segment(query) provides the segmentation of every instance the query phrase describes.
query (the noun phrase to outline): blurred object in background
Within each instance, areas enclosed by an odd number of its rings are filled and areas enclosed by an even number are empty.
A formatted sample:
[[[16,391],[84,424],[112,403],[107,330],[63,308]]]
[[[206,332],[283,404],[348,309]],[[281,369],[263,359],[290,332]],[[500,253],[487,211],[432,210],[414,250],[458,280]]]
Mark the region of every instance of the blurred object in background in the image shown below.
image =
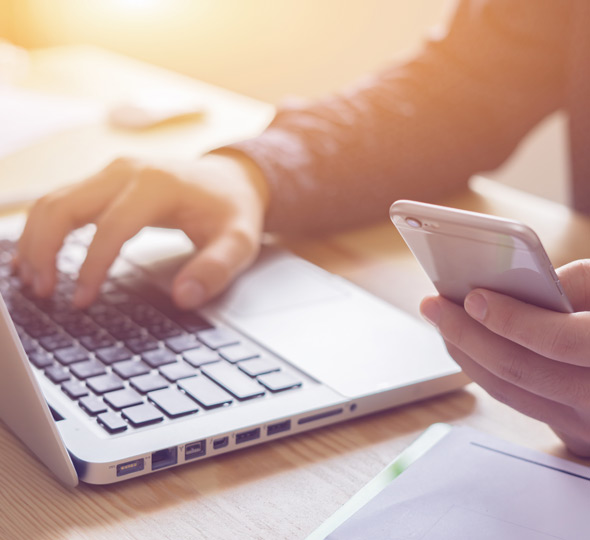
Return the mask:
[[[68,98],[14,87],[0,86],[0,149],[0,159],[21,149],[29,146],[41,139],[79,126],[96,124],[103,121],[105,114],[104,108],[100,104],[90,100]]]
[[[180,92],[147,90],[134,96],[130,99],[113,105],[109,112],[108,120],[112,126],[134,130],[151,128],[168,122],[187,120],[194,120],[205,112],[202,97]]]
[[[434,28],[444,26],[457,0],[281,0],[277,2],[257,0],[0,0],[0,37],[28,49],[45,48],[57,45],[90,44],[114,51],[277,105],[287,93],[313,99],[338,90],[362,76],[415,51]],[[512,156],[492,177],[498,181],[561,202],[568,200],[568,150],[565,136],[567,119],[558,112],[542,122]],[[97,81],[97,85],[112,85],[114,81]]]
[[[29,57],[28,53],[25,49],[13,45],[6,41],[0,39],[0,83],[12,83],[17,82],[27,75],[29,68]]]
[[[272,2],[265,0],[0,0],[0,5],[12,5],[13,34],[8,40],[27,48],[39,48],[57,45],[90,44],[131,56],[264,101],[278,103],[286,93],[313,98],[335,91],[365,74],[385,65],[402,52],[407,53],[419,45],[432,27],[445,22],[450,0],[295,0]],[[0,22],[5,14],[0,11]]]

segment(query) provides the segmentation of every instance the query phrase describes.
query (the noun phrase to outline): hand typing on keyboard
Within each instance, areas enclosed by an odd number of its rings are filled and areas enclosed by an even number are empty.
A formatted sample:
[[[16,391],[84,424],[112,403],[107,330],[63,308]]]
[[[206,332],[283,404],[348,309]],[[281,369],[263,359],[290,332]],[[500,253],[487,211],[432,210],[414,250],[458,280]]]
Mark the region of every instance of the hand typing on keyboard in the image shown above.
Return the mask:
[[[81,267],[73,300],[76,307],[86,307],[96,299],[101,284],[124,242],[148,225],[182,229],[199,249],[196,254],[179,272],[173,284],[173,298],[178,306],[185,309],[197,307],[224,289],[234,277],[254,260],[259,250],[264,214],[268,196],[265,182],[256,166],[240,154],[217,153],[207,155],[195,162],[175,163],[158,166],[133,159],[118,159],[98,173],[82,182],[59,190],[40,199],[32,208],[14,258],[14,267],[24,284],[30,285],[38,296],[49,297],[56,285],[56,257],[67,235],[75,228],[91,222],[97,223],[96,233]]]

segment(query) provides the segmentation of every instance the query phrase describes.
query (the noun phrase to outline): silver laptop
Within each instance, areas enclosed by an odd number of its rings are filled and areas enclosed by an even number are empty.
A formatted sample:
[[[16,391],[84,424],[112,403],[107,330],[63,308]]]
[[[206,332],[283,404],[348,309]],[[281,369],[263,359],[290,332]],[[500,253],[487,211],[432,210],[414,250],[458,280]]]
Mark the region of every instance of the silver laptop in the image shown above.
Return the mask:
[[[146,229],[126,246],[114,266],[98,301],[86,311],[76,311],[69,302],[76,274],[93,231],[88,228],[73,233],[58,258],[59,282],[53,299],[39,300],[10,273],[9,261],[24,220],[21,216],[0,221],[0,334],[2,373],[0,380],[0,417],[11,429],[65,485],[76,485],[79,480],[95,484],[108,484],[200,460],[457,389],[469,381],[447,354],[435,330],[349,283],[285,251],[266,247],[256,264],[233,284],[228,292],[198,313],[176,311],[166,291],[171,277],[193,248],[182,232]]]

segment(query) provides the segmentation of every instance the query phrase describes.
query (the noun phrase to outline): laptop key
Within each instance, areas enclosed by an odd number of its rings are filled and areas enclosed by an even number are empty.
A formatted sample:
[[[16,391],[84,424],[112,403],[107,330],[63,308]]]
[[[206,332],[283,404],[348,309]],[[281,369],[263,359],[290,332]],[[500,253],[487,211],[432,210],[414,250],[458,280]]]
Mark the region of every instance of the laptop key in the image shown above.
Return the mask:
[[[107,365],[110,365],[114,363],[131,359],[133,357],[133,353],[128,349],[122,346],[113,346],[115,347],[110,347],[99,349],[95,352],[95,356],[102,362]]]
[[[240,362],[241,361],[259,357],[260,353],[252,348],[246,345],[240,344],[229,346],[223,348],[219,350],[219,353],[223,358],[232,363]]]
[[[98,376],[87,379],[86,384],[97,394],[102,394],[124,388],[123,380],[119,378],[116,374],[110,373],[109,374],[103,375]]]
[[[154,350],[148,351],[141,354],[141,358],[149,365],[153,368],[157,368],[163,365],[175,362],[176,360],[176,355],[171,351],[167,349],[163,348],[159,348]]]
[[[104,332],[99,332],[94,334],[83,336],[79,338],[79,342],[85,347],[90,350],[94,351],[98,349],[109,347],[115,345],[115,341],[108,333]]]
[[[137,354],[156,349],[159,347],[158,341],[150,336],[146,336],[142,335],[143,336],[125,339],[125,345],[132,351]]]
[[[97,422],[106,430],[110,433],[117,433],[125,431],[128,427],[127,423],[122,419],[120,415],[116,413],[111,411],[106,412],[102,413],[97,416]]]
[[[168,388],[148,393],[148,399],[156,405],[170,417],[173,418],[195,413],[199,410],[196,403],[185,394],[174,388]]]
[[[280,370],[280,366],[277,362],[269,358],[263,357],[243,361],[238,364],[239,369],[252,377]]]
[[[165,378],[172,382],[175,382],[180,379],[191,377],[197,375],[197,370],[185,362],[181,361],[161,366],[159,371]]]
[[[163,339],[182,334],[182,330],[177,326],[173,323],[167,320],[145,325],[149,333],[158,339]]]
[[[238,371],[235,367],[225,362],[219,362],[219,363],[207,365],[201,368],[202,372],[238,399],[245,400],[262,396],[266,393],[262,386],[242,372]]]
[[[222,360],[218,353],[206,347],[203,347],[198,349],[192,349],[184,352],[182,356],[188,363],[197,368],[203,365],[213,363]]]
[[[148,365],[141,361],[137,360],[126,360],[118,363],[113,366],[112,371],[124,379],[127,379],[141,375],[149,373],[151,369]]]
[[[41,337],[38,341],[43,348],[48,351],[54,351],[56,350],[70,347],[74,345],[74,341],[71,337],[64,333],[57,333],[55,334]]]
[[[162,421],[164,417],[160,411],[155,407],[153,405],[144,403],[140,405],[135,406],[124,409],[122,413],[125,418],[135,427],[141,427]]]
[[[61,386],[63,392],[69,397],[74,400],[76,400],[89,394],[89,390],[84,384],[79,381],[73,379],[66,382]]]
[[[92,395],[88,395],[81,398],[78,403],[81,408],[90,416],[95,416],[103,412],[106,412],[108,409],[106,405],[102,399],[96,396]]]
[[[82,317],[78,319],[68,322],[63,325],[64,329],[70,334],[75,337],[85,336],[87,335],[96,334],[98,330],[98,326],[87,317]]]
[[[143,397],[131,388],[123,388],[125,389],[107,393],[103,397],[104,401],[112,407],[113,409],[118,410],[143,403]]]
[[[76,362],[80,362],[89,359],[89,354],[87,350],[82,347],[78,346],[72,346],[64,349],[60,349],[54,352],[54,356],[60,363],[64,365],[68,365],[72,364]]]
[[[258,381],[271,391],[275,393],[302,386],[302,381],[283,371],[279,371],[259,376]]]
[[[49,367],[44,372],[47,377],[55,384],[59,384],[66,381],[71,379],[71,376],[68,370],[57,364]]]
[[[52,355],[48,353],[43,350],[35,350],[37,351],[32,351],[28,353],[28,357],[31,363],[37,367],[41,369],[49,366],[53,364],[53,359]]]
[[[201,345],[196,339],[194,335],[190,334],[181,334],[181,335],[170,337],[164,340],[165,345],[170,349],[176,353],[181,353],[188,350],[193,349],[199,348]]]
[[[169,382],[158,374],[155,373],[148,374],[131,378],[130,381],[131,386],[137,390],[142,393],[147,393],[156,390],[168,387],[169,386]]]
[[[125,321],[117,324],[111,323],[113,322],[108,322],[103,325],[116,339],[122,340],[126,340],[141,337],[142,333],[140,327],[130,321],[126,320]]]
[[[184,312],[180,313],[177,313],[171,316],[173,320],[188,332],[193,333],[206,329],[212,328],[212,325],[205,319],[199,315],[193,312]]]
[[[23,324],[27,332],[31,337],[36,338],[47,336],[54,334],[58,332],[58,328],[55,324],[51,322],[39,321],[34,321],[29,324]]]
[[[207,409],[215,408],[232,403],[234,399],[227,392],[206,377],[200,376],[181,380],[178,384],[179,388],[183,389],[186,393],[194,399],[202,406]]]
[[[197,333],[197,336],[200,341],[212,349],[217,349],[221,347],[237,344],[240,342],[240,336],[228,328],[209,328],[211,329],[204,330]]]
[[[95,359],[91,359],[86,361],[80,362],[73,364],[70,368],[70,372],[74,374],[78,379],[87,379],[87,378],[105,374],[106,372],[105,366],[102,363]]]
[[[28,354],[36,350],[37,350],[37,346],[32,338],[31,338],[25,334],[21,335],[20,336],[21,343],[26,353]]]

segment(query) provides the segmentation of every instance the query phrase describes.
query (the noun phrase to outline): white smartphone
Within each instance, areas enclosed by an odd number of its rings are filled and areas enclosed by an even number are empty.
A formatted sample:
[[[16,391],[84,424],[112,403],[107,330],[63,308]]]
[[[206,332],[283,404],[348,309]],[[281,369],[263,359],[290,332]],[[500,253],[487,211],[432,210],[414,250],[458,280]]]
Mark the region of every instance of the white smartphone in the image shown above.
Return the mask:
[[[461,305],[466,295],[475,288],[484,288],[505,294],[534,305],[560,312],[572,312],[573,310],[550,261],[538,237],[532,229],[520,222],[478,213],[406,200],[398,200],[390,208],[390,218],[417,259],[441,295]]]

